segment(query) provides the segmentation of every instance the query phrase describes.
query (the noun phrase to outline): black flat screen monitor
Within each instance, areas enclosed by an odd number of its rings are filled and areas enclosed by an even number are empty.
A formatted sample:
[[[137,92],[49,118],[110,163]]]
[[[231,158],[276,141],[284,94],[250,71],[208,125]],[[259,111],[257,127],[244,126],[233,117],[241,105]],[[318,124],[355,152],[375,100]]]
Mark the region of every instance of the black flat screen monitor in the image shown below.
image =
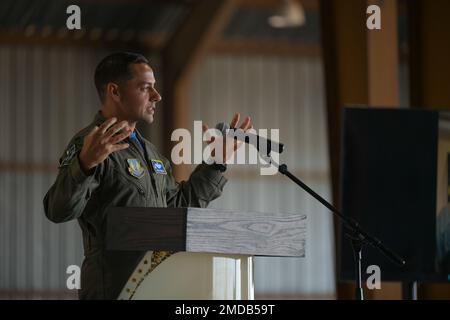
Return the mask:
[[[354,218],[361,223],[363,228],[405,259],[407,263],[405,267],[399,267],[371,246],[364,246],[362,271],[364,276],[368,266],[375,265],[380,267],[382,281],[422,281],[436,279],[436,208],[438,129],[439,113],[435,111],[405,109],[352,107],[344,109],[343,120],[341,166],[341,201],[343,214]],[[352,249],[349,241],[341,231],[339,244],[340,268],[340,280],[355,280],[355,272]]]

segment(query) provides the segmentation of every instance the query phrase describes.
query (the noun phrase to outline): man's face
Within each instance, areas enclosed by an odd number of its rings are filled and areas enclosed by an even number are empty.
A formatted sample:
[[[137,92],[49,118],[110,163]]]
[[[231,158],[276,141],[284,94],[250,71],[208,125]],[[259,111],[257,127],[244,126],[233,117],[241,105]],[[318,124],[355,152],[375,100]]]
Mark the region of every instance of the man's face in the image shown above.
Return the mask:
[[[161,96],[155,88],[155,78],[152,70],[146,63],[140,63],[138,64],[133,64],[129,66],[131,72],[133,76],[131,79],[119,86],[120,98],[120,105],[121,111],[129,121],[140,121],[142,120],[148,123],[152,123],[154,119],[154,115],[156,107],[156,103],[161,100]]]

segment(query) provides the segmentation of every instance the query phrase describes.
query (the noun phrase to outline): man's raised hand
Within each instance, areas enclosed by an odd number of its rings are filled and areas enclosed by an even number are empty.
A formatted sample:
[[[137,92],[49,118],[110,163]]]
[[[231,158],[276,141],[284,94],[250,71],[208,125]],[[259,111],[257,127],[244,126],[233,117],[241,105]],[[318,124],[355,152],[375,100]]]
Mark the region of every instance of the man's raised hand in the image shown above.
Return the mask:
[[[113,152],[125,149],[129,147],[129,144],[122,144],[118,143],[125,139],[130,135],[131,131],[130,129],[124,129],[127,125],[127,121],[122,121],[118,123],[116,118],[110,118],[104,122],[99,126],[95,126],[84,139],[83,146],[79,155],[79,159],[82,170],[87,173],[96,166],[101,163]]]

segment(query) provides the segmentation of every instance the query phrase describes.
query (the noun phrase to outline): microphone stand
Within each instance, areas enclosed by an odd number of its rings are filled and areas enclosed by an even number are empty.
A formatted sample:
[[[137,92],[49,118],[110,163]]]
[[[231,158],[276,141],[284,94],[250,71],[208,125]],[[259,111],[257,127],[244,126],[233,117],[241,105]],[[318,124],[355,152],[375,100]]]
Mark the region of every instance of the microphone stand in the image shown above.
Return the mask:
[[[341,213],[332,205],[314,191],[289,171],[286,164],[283,164],[278,167],[278,171],[287,177],[307,192],[337,216],[338,216],[340,220],[344,222],[346,229],[345,234],[351,241],[354,257],[356,281],[355,300],[363,300],[362,277],[361,269],[362,261],[362,249],[363,245],[368,244],[382,252],[389,259],[400,266],[404,266],[406,263],[404,259],[388,248],[378,239],[372,236],[362,229],[358,222],[353,218],[346,216]]]

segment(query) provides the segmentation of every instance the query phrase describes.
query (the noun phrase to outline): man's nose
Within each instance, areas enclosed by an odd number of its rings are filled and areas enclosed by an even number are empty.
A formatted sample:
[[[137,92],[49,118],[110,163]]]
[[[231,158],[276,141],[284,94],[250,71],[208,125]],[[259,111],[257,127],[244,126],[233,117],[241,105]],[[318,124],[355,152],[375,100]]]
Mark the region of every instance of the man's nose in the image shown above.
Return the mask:
[[[158,102],[162,100],[162,98],[158,91],[155,90],[153,95],[150,96],[150,101],[153,102]]]

